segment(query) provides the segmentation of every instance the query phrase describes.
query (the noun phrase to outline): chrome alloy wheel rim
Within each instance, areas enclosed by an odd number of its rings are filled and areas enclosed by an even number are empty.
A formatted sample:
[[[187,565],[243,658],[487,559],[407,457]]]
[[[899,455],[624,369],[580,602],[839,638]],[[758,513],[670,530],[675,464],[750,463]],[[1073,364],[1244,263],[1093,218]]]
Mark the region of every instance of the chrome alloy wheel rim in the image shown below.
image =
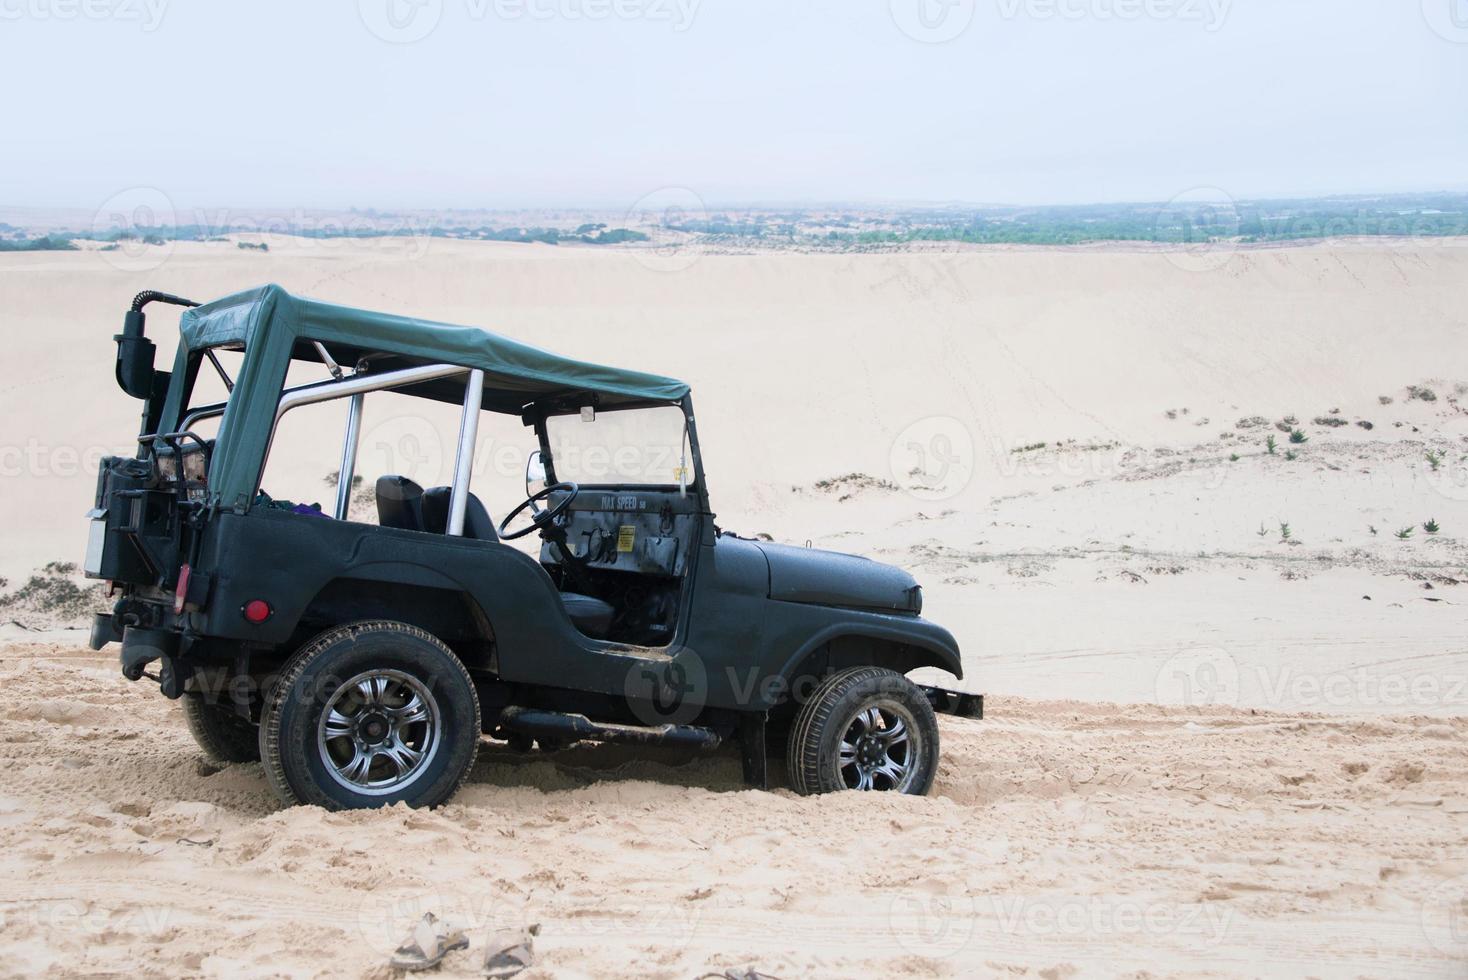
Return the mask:
[[[884,699],[864,706],[848,722],[840,743],[837,764],[841,781],[849,789],[906,792],[916,776],[923,745],[914,718],[906,707],[894,701]]]
[[[420,680],[404,672],[384,669],[364,672],[342,683],[329,698],[318,727],[318,753],[329,774],[341,785],[354,792],[369,795],[383,795],[401,790],[421,777],[436,756],[441,743],[441,714],[436,699]]]

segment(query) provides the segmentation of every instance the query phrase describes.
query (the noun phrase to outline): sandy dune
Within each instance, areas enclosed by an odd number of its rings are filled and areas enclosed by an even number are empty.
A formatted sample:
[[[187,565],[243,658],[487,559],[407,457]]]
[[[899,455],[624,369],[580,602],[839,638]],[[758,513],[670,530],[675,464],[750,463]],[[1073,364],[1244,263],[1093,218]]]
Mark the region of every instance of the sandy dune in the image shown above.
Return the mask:
[[[1400,404],[1406,385],[1468,381],[1461,359],[1468,316],[1468,247],[1456,244],[1334,245],[1238,252],[1210,271],[1195,271],[1186,255],[1155,251],[1077,252],[1034,250],[911,254],[702,256],[675,263],[626,251],[519,246],[437,240],[309,241],[274,239],[270,253],[241,252],[231,244],[177,244],[141,273],[116,268],[109,253],[0,253],[0,299],[15,360],[29,367],[0,383],[0,414],[7,426],[0,490],[12,521],[0,573],[11,578],[49,560],[80,556],[94,476],[80,460],[128,445],[138,407],[112,384],[113,336],[133,292],[150,286],[205,300],[269,280],[322,299],[488,327],[565,353],[681,377],[693,385],[716,509],[732,524],[763,516],[789,498],[789,488],[857,470],[883,478],[922,460],[904,446],[946,435],[971,446],[960,491],[943,506],[979,512],[997,498],[1059,482],[1027,466],[1016,470],[1012,450],[1041,441],[1182,448],[1213,441],[1242,417],[1296,415],[1305,423],[1331,409],[1379,420],[1377,397],[1396,396],[1391,421],[1436,417],[1431,406]],[[172,352],[172,322],[165,307],[149,318],[162,361]],[[1441,435],[1456,442],[1468,429],[1462,414]],[[836,530],[845,516],[833,511],[823,529]],[[313,480],[336,466],[319,460]],[[1086,466],[1111,465],[1103,452]]]
[[[737,762],[586,748],[526,759],[487,744],[467,791],[437,813],[277,811],[257,766],[204,766],[173,706],[64,634],[4,633],[0,733],[12,751],[0,778],[0,940],[6,972],[360,975],[377,969],[412,915],[431,907],[482,934],[493,924],[543,923],[541,976],[684,976],[748,965],[777,976],[1039,974],[1462,976],[1468,956],[1468,354],[1468,247],[1460,243],[1337,243],[1200,256],[1156,250],[1004,250],[857,255],[662,255],[432,241],[345,243],[272,240],[269,254],[180,243],[149,271],[123,271],[97,253],[0,254],[0,303],[25,370],[0,384],[5,549],[0,566],[12,589],[42,563],[80,558],[93,481],[84,458],[127,445],[137,408],[111,384],[112,336],[131,293],[148,286],[205,299],[267,280],[326,299],[486,326],[571,354],[681,376],[693,384],[715,508],[724,527],[870,555],[909,568],[925,586],[927,614],[953,629],[964,649],[967,687],[992,696],[986,722],[946,722],[940,784],[931,799],[801,798],[740,791]],[[446,417],[373,418],[367,444],[450,442]],[[483,469],[492,511],[518,501],[518,466]],[[315,489],[336,461],[300,453],[281,477]],[[0,612],[32,627],[57,617],[20,602]],[[482,454],[522,438],[513,428],[491,430]],[[159,315],[149,325],[166,357],[172,324]],[[470,976],[478,964],[461,953],[444,973]]]
[[[1468,871],[1461,844],[1468,815],[1468,722],[1401,718],[1350,720],[1327,716],[997,699],[989,722],[944,721],[945,757],[935,794],[925,799],[841,795],[816,799],[741,790],[737,760],[585,747],[529,758],[488,746],[456,802],[435,812],[278,810],[257,764],[219,770],[201,762],[174,705],[118,676],[110,659],[58,645],[11,643],[0,671],[9,699],[0,727],[10,752],[0,804],[5,974],[129,975],[374,975],[412,918],[428,908],[469,927],[478,949],[490,928],[541,922],[539,976],[693,977],[705,971],[753,966],[774,976],[1171,975],[1451,976],[1461,970],[1462,939],[1448,924],[1462,893],[1441,886]],[[453,954],[441,975],[477,976],[474,952]]]

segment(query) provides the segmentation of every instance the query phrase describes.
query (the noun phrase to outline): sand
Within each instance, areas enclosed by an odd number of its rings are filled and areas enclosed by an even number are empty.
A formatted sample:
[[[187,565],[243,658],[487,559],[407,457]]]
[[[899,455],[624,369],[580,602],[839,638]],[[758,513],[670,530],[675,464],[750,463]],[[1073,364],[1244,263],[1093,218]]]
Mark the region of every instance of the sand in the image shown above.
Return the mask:
[[[326,299],[485,325],[570,354],[681,376],[693,384],[715,508],[724,527],[870,555],[909,568],[925,586],[926,613],[958,635],[968,673],[961,686],[990,695],[988,720],[943,722],[943,769],[931,798],[800,797],[742,790],[737,760],[585,747],[523,758],[488,744],[465,792],[439,812],[278,810],[257,766],[205,765],[173,705],[65,632],[0,632],[7,766],[0,770],[0,974],[375,975],[415,914],[431,909],[470,928],[476,949],[451,957],[444,975],[473,975],[489,928],[541,922],[539,976],[684,976],[747,966],[775,975],[1169,975],[1460,976],[1468,966],[1468,591],[1468,368],[1468,248],[1459,243],[1332,243],[1200,257],[1157,250],[1006,250],[864,255],[703,255],[686,264],[640,253],[447,242],[310,243],[273,238],[269,254],[181,243],[153,270],[123,271],[97,253],[0,254],[0,297],[23,370],[0,386],[5,546],[0,571],[14,586],[45,561],[79,560],[94,478],[81,459],[128,443],[137,408],[111,385],[112,334],[133,291],[148,286],[206,298],[267,280]],[[385,414],[371,421],[383,444],[442,433],[442,418]],[[518,467],[487,465],[483,495],[495,512],[516,501]],[[336,461],[300,451],[279,478],[315,489]],[[3,612],[30,628],[62,626],[64,618],[19,605]],[[167,357],[171,326],[161,314],[149,326]],[[517,446],[513,425],[487,437]]]
[[[996,698],[988,721],[944,720],[944,764],[933,796],[925,799],[841,795],[819,799],[741,789],[737,760],[587,747],[531,758],[488,747],[464,791],[446,808],[331,814],[306,807],[279,811],[257,764],[219,769],[200,761],[175,706],[118,676],[109,659],[55,644],[11,644],[0,672],[12,704],[0,723],[10,754],[0,806],[6,973],[216,975],[245,971],[297,976],[374,974],[415,916],[428,909],[468,927],[479,948],[490,929],[539,922],[540,976],[692,977],[704,971],[751,966],[777,976],[1214,974],[1451,976],[1462,967],[1439,882],[1467,872],[1461,844],[1468,813],[1468,722],[1402,718],[1365,720],[1227,709],[1177,709]],[[474,951],[452,954],[443,975],[475,975]]]

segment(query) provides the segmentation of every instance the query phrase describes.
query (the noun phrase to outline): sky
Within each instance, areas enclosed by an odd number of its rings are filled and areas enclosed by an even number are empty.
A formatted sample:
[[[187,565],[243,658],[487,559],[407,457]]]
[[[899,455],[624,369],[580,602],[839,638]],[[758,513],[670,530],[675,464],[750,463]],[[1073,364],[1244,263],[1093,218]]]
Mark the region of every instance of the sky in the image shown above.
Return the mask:
[[[675,187],[711,204],[854,203],[1067,203],[1170,200],[1209,187],[1237,198],[1468,189],[1468,0],[319,0],[0,0],[0,60],[7,77],[0,205],[93,208],[119,195],[157,192],[177,207],[388,208],[626,207]]]

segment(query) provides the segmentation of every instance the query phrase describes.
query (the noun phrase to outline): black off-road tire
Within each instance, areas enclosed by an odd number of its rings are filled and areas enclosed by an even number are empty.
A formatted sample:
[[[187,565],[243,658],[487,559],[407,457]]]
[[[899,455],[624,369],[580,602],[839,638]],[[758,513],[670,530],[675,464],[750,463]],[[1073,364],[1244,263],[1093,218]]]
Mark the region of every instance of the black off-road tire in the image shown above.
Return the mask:
[[[185,692],[179,700],[189,731],[208,760],[218,764],[233,764],[260,761],[258,730],[256,726],[227,707],[208,702],[200,692]]]
[[[333,810],[380,807],[403,801],[413,807],[432,807],[446,802],[468,776],[476,757],[480,738],[480,710],[476,690],[462,662],[444,643],[421,629],[393,621],[366,621],[336,627],[310,641],[288,660],[263,706],[258,745],[268,783],[284,805],[311,804]],[[438,716],[436,747],[420,772],[401,788],[378,795],[353,790],[342,784],[328,769],[318,742],[319,727],[329,702],[348,680],[367,672],[386,670],[413,678],[431,694]]]
[[[907,731],[905,762],[911,773],[904,769],[900,792],[912,795],[927,795],[936,774],[939,755],[939,738],[936,716],[925,695],[910,680],[892,670],[875,667],[854,667],[835,672],[818,685],[796,716],[790,732],[787,750],[787,768],[792,789],[803,796],[857,788],[849,780],[860,780],[860,770],[841,766],[841,743],[861,715],[875,706],[885,717],[901,718]],[[897,782],[884,774],[879,780],[886,785],[871,785],[865,788],[879,790],[899,788]]]

